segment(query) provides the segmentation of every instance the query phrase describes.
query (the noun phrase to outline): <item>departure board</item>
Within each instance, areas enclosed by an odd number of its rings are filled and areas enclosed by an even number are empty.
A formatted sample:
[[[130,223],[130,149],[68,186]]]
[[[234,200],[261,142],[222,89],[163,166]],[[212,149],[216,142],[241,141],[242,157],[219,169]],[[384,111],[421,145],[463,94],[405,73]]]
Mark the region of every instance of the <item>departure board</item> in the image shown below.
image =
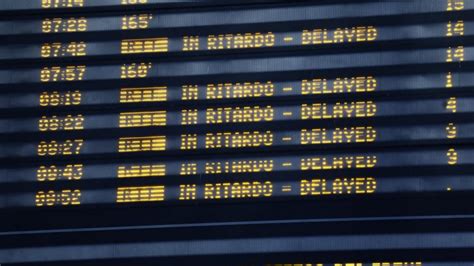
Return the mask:
[[[474,265],[474,0],[259,0],[255,1],[237,0],[0,0],[0,265],[192,265],[439,266]]]

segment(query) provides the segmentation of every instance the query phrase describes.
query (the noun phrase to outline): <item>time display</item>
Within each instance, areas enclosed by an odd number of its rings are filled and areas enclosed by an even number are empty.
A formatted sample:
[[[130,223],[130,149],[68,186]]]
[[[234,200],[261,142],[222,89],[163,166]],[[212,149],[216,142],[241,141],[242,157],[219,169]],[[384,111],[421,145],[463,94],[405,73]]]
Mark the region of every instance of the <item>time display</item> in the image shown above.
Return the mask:
[[[47,18],[42,21],[41,29],[43,33],[60,33],[79,32],[83,32],[87,31],[87,20],[85,17],[81,17],[77,18],[72,17],[70,18]]]
[[[41,182],[49,181],[68,180],[80,180],[83,175],[83,164],[71,164],[63,167],[58,166],[54,165],[48,166],[40,166],[37,170],[37,180]]]
[[[80,7],[84,7],[84,1],[86,0],[41,0],[41,7],[45,9],[56,8],[67,8]]]
[[[35,202],[37,207],[50,206],[56,206],[79,205],[81,204],[80,199],[81,195],[81,191],[77,189],[75,190],[71,190],[67,190],[55,191],[51,190],[49,191],[40,191],[36,193]]]
[[[76,155],[80,154],[84,141],[81,139],[76,139],[74,140],[67,140],[63,142],[53,141],[42,141],[38,144],[37,148],[37,152],[38,156],[49,156],[72,155]]]
[[[39,103],[41,107],[58,106],[80,105],[82,100],[82,93],[78,90],[74,90],[76,91],[67,91],[63,92],[55,91],[50,91],[52,92],[46,91],[41,93],[39,99]]]
[[[42,45],[41,50],[41,58],[57,57],[61,57],[70,56],[74,57],[79,56],[86,56],[86,50],[87,46],[85,42],[73,42],[69,43],[46,43]]]
[[[39,119],[38,126],[40,131],[58,131],[65,130],[63,131],[76,130],[80,130],[84,129],[84,117],[81,115],[68,115],[65,117],[52,116],[50,117],[44,116]]]
[[[65,67],[44,67],[40,72],[40,82],[48,82],[69,81],[79,81],[83,80],[86,70],[86,66],[69,66]]]

